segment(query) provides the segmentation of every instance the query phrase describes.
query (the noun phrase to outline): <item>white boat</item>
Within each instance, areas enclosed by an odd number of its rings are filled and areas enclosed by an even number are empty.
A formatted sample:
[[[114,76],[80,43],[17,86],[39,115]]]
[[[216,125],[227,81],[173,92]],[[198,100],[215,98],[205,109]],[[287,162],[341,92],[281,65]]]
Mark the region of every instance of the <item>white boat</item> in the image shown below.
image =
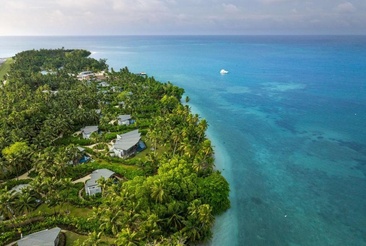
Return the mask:
[[[227,74],[229,72],[227,70],[223,69],[221,69],[220,72],[220,74]]]

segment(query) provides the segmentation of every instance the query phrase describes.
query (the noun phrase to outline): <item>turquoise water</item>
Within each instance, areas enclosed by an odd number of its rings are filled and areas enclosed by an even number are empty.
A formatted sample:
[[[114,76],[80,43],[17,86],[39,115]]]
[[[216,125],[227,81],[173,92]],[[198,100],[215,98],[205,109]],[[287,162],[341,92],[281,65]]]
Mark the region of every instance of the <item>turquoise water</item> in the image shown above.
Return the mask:
[[[84,48],[92,51],[95,58],[107,58],[107,62],[116,69],[126,66],[133,72],[145,72],[162,81],[170,81],[185,88],[187,94],[191,99],[190,106],[210,123],[209,135],[213,140],[216,152],[216,166],[230,182],[232,209],[217,218],[214,230],[214,237],[210,245],[218,246],[225,245],[366,245],[366,37],[272,36],[213,36],[131,37],[48,37],[28,38],[0,37],[0,57],[10,56],[24,49],[39,48]],[[224,76],[218,72],[224,68],[230,72]]]

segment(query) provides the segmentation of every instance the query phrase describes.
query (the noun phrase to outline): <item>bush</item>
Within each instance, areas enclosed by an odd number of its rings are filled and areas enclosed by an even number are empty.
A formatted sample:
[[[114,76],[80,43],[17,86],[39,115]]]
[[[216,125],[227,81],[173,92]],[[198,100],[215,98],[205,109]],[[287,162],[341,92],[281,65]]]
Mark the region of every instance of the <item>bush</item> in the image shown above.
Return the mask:
[[[230,190],[229,185],[225,178],[221,175],[218,170],[207,177],[199,179],[199,186],[200,196],[203,202],[211,205],[213,214],[217,215],[225,211],[230,208],[230,204],[229,195]]]
[[[59,244],[57,245],[61,246],[65,246],[66,244],[66,237],[65,233],[61,232],[59,236]]]
[[[8,189],[9,190],[16,186],[20,184],[27,184],[31,182],[33,180],[29,179],[18,180],[12,179],[14,180],[9,180],[5,182],[0,184],[0,189],[4,189],[6,186]]]
[[[116,139],[117,133],[113,133],[107,132],[109,133],[105,133],[104,136],[104,140],[106,141],[110,141],[114,139]]]
[[[78,137],[69,136],[62,138],[55,141],[55,144],[58,145],[69,145],[71,144],[84,146],[85,145],[89,145],[95,143],[90,139],[85,139]]]
[[[146,135],[148,131],[148,129],[139,129],[139,133],[140,132],[142,136],[146,136]]]
[[[106,148],[107,147],[109,146],[105,143],[99,143],[94,146],[94,148],[98,150],[102,150]]]
[[[4,243],[0,245],[7,245],[7,244],[15,241],[20,239],[20,237],[19,233],[14,231],[9,231],[11,232],[5,232],[0,234],[0,243]]]

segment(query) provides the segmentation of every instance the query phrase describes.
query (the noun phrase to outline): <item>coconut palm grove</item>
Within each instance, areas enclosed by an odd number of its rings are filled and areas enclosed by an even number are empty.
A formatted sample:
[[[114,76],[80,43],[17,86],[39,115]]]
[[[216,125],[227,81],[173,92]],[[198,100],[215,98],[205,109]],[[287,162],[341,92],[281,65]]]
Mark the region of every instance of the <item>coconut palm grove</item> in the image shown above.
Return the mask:
[[[0,86],[0,245],[14,244],[23,245],[23,241],[45,232],[57,232],[57,245],[184,245],[200,243],[210,240],[215,216],[225,211],[230,207],[228,183],[214,167],[214,152],[210,141],[205,134],[208,123],[196,114],[192,114],[188,105],[188,96],[182,101],[184,90],[169,82],[162,83],[144,73],[131,73],[126,67],[119,70],[109,69],[105,59],[97,60],[89,57],[91,53],[85,50],[60,48],[52,50],[43,49],[20,52],[1,65],[2,76]],[[61,228],[60,232],[51,228]]]

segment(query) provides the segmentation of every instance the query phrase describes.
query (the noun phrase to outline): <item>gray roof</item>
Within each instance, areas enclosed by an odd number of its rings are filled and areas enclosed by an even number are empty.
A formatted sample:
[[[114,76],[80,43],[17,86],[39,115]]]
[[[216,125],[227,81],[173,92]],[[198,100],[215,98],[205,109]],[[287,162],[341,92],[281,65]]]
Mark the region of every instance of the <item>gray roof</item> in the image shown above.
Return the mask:
[[[79,147],[75,147],[81,152],[84,152],[85,150],[85,148],[81,147],[77,146]]]
[[[94,73],[91,71],[83,71],[78,74],[80,76],[86,75],[90,75]]]
[[[116,118],[121,121],[125,121],[131,119],[131,115],[120,115]]]
[[[86,134],[93,133],[93,132],[97,132],[98,130],[98,126],[86,126],[80,130]]]
[[[28,235],[17,241],[18,246],[35,246],[33,245],[42,246],[53,246],[55,245],[55,241],[61,230],[60,228],[56,227],[54,227],[56,228],[48,229],[41,231]]]
[[[97,183],[96,181],[100,179],[102,177],[106,179],[110,178],[114,173],[113,171],[106,169],[100,169],[93,171],[91,175],[90,174],[91,178],[90,179],[86,181],[86,185],[84,186],[88,187],[97,185]]]
[[[31,186],[28,184],[20,184],[16,186],[11,189],[11,191],[14,191],[16,193],[21,193],[25,188]]]
[[[104,81],[103,81],[99,83],[99,86],[104,87],[108,87],[109,85],[110,84]]]
[[[117,139],[114,145],[112,146],[116,149],[128,150],[139,142],[141,138],[141,134],[137,131],[139,130],[135,130],[124,134],[118,135],[117,134]]]

